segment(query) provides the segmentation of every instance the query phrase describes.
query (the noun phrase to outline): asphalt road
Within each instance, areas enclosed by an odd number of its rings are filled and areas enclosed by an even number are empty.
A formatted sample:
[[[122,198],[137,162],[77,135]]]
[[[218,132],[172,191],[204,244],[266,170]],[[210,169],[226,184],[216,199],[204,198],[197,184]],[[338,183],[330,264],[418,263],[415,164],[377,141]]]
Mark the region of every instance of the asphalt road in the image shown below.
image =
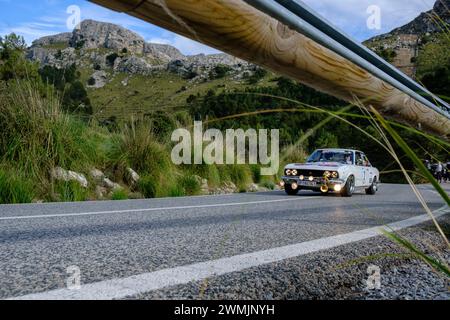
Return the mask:
[[[384,184],[376,197],[358,193],[352,198],[343,198],[331,195],[324,197],[308,191],[302,192],[297,196],[289,197],[282,192],[274,192],[146,200],[20,205],[0,205],[0,298],[90,298],[114,299],[137,296],[169,287],[233,272],[239,272],[249,268],[335,247],[372,237],[379,226],[401,222],[395,227],[402,228],[422,221],[411,219],[425,214],[409,186]],[[419,186],[432,211],[443,208],[444,203],[430,186]],[[74,266],[80,270],[82,290],[67,290],[68,268]]]

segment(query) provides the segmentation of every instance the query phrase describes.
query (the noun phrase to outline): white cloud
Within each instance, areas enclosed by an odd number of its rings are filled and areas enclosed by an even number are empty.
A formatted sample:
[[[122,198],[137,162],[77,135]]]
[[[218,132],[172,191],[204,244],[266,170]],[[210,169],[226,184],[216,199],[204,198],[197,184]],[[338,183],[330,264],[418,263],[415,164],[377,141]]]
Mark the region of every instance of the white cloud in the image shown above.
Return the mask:
[[[0,35],[5,35],[9,34],[14,33],[18,35],[23,36],[27,44],[31,44],[34,40],[42,37],[56,34],[65,31],[56,26],[43,23],[23,23],[13,27],[5,27],[0,30]]]
[[[211,54],[221,52],[217,50],[200,43],[179,35],[175,35],[174,39],[171,41],[171,45],[172,45],[177,48],[184,54],[189,55],[193,55],[202,53],[207,54]]]
[[[166,38],[153,37],[153,38],[148,39],[147,42],[158,44],[172,45],[172,41]]]
[[[170,45],[180,50],[183,54],[187,55],[208,54],[219,53],[219,51],[200,43],[179,35],[173,34],[169,32],[165,32],[165,37],[153,37],[146,40],[151,43],[164,44]]]

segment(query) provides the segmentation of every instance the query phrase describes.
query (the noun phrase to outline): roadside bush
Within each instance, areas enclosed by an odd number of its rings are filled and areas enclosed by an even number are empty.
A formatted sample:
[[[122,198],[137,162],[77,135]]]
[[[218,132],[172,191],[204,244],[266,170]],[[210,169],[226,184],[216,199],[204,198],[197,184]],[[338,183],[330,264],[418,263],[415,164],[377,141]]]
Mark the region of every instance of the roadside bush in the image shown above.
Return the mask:
[[[155,198],[157,193],[157,184],[155,180],[152,176],[146,175],[147,176],[142,176],[138,183],[138,189],[142,194],[145,198]]]
[[[181,197],[186,195],[186,194],[182,186],[178,185],[175,185],[170,188],[168,193],[167,196],[172,197]]]
[[[58,197],[57,198],[58,201],[69,202],[73,202],[86,201],[88,198],[88,190],[82,187],[78,182],[74,181],[70,181],[66,182],[62,181],[58,181],[60,182],[55,183],[55,191]]]
[[[18,80],[7,87],[9,91],[0,93],[0,127],[2,131],[0,138],[0,156],[3,162],[12,163],[24,173],[27,177],[45,179],[50,169],[56,166],[74,169],[83,166],[88,166],[96,159],[101,158],[97,142],[98,134],[88,128],[85,123],[61,112],[61,102],[53,90],[49,87],[46,95],[42,96],[38,88],[32,82],[24,80]]]
[[[249,166],[247,165],[229,165],[228,168],[231,180],[235,183],[241,193],[246,191],[248,186],[252,183],[252,174]]]
[[[261,170],[260,166],[256,165],[250,165],[250,169],[252,173],[252,177],[254,182],[256,183],[260,183],[261,179]]]
[[[208,181],[209,186],[213,187],[217,187],[220,186],[221,182],[220,174],[217,166],[215,165],[208,165],[207,168],[207,172],[205,176]]]
[[[11,172],[10,170],[0,169],[0,204],[8,204],[27,203],[31,203],[34,197],[34,189],[32,183],[15,172]]]
[[[133,122],[122,129],[121,133],[113,137],[111,146],[108,152],[108,159],[110,159],[110,165],[115,168],[122,171],[129,167],[143,174],[150,174],[156,178],[162,173],[167,174],[173,169],[169,153],[164,146],[158,143],[156,137],[152,134],[152,129],[146,122]]]
[[[266,188],[270,190],[274,190],[275,188],[275,183],[271,181],[263,181],[261,185]]]
[[[202,177],[208,180],[208,184],[212,187],[216,187],[220,186],[221,182],[221,179],[218,167],[217,165],[209,165],[203,164],[201,165],[194,165],[190,167],[192,168],[185,168],[187,169],[191,169],[194,174]]]
[[[114,191],[111,197],[111,199],[117,201],[122,200],[126,200],[128,199],[128,195],[126,191],[122,189],[119,189]]]
[[[201,188],[200,182],[199,182],[195,176],[190,175],[186,175],[181,178],[180,185],[183,189],[185,194],[188,195],[196,195],[200,194]]]

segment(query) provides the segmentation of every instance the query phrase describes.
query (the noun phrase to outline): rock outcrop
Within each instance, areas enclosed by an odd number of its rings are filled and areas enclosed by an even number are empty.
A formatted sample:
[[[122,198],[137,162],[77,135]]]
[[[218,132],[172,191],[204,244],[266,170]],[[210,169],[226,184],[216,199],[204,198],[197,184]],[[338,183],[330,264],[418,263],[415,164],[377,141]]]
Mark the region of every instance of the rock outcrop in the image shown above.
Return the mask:
[[[64,46],[69,46],[73,35],[73,33],[69,32],[67,33],[63,33],[51,36],[49,36],[43,37],[33,42],[33,46],[40,47],[58,46],[59,45]]]
[[[397,35],[408,34],[421,35],[429,33],[443,32],[446,31],[444,24],[450,24],[450,0],[437,0],[432,10],[425,12],[421,14],[415,19],[409,23],[390,32],[391,35]]]
[[[406,74],[413,77],[416,70],[416,62],[424,37],[428,37],[446,30],[450,24],[450,0],[437,0],[432,10],[422,13],[415,19],[409,23],[401,27],[395,29],[388,33],[374,37],[363,43],[374,51],[386,50],[384,51],[390,51],[395,53],[391,63]]]
[[[56,180],[63,181],[67,182],[72,181],[78,182],[82,187],[87,188],[89,185],[88,181],[84,175],[83,174],[72,171],[67,170],[60,167],[55,167],[57,168],[52,169],[50,173],[51,177]]]
[[[209,77],[213,68],[218,65],[228,65],[235,74],[241,74],[250,68],[250,64],[226,54],[185,56],[176,48],[166,44],[148,43],[139,35],[118,25],[90,20],[86,20],[81,23],[79,28],[70,33],[64,33],[46,37],[36,40],[28,50],[28,59],[41,62],[41,66],[49,65],[64,68],[73,64],[83,67],[87,66],[97,71],[92,77],[96,79],[89,86],[95,88],[101,88],[108,80],[102,78],[106,73],[100,74],[99,70],[111,69],[116,73],[121,73],[149,75],[156,71],[167,70],[196,81],[203,81]]]
[[[164,44],[150,43],[145,43],[144,46],[144,55],[149,55],[156,58],[156,59],[167,62],[175,60],[179,60],[187,58],[179,51],[179,50],[172,46]]]
[[[131,31],[115,24],[99,22],[92,20],[84,20],[80,25],[80,27],[74,30],[70,43],[72,47],[78,47],[86,49],[94,49],[103,48],[110,49],[121,52],[128,52],[131,54],[143,54],[145,41],[142,37]]]

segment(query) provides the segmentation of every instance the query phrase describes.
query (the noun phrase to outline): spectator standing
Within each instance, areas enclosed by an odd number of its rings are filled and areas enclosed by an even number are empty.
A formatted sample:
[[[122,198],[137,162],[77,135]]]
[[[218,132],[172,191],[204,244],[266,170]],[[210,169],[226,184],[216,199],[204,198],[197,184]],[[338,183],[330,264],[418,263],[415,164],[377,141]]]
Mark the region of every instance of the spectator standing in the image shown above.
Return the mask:
[[[443,166],[441,162],[438,162],[436,169],[436,177],[439,183],[442,183],[443,175],[443,170],[444,170]]]

